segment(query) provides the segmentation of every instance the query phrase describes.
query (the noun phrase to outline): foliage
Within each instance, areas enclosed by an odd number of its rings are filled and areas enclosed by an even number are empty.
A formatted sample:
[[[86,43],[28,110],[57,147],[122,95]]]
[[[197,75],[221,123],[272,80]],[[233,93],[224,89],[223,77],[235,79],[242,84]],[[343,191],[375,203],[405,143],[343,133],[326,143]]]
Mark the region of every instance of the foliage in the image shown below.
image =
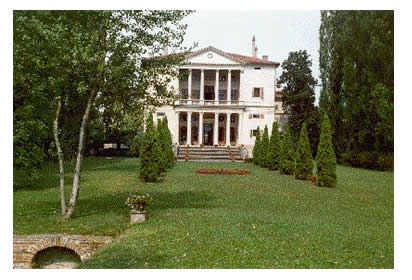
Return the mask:
[[[140,211],[144,211],[147,204],[152,201],[152,197],[149,193],[142,195],[133,195],[129,196],[125,202],[126,205],[133,210],[135,209]]]
[[[308,180],[313,173],[313,161],[311,149],[309,142],[308,135],[305,122],[302,126],[296,153],[296,161],[295,178],[301,180]]]
[[[278,127],[278,125],[276,121],[274,121],[272,127],[272,131],[269,143],[268,154],[268,167],[269,169],[274,171],[279,169],[280,159],[280,147],[281,149],[280,141],[280,137]]]
[[[168,161],[169,167],[170,167],[175,164],[176,159],[175,156],[173,148],[173,144],[172,137],[168,124],[168,120],[166,116],[163,120],[163,122],[165,133],[165,151]]]
[[[330,118],[333,144],[338,158],[344,153],[352,153],[369,152],[381,154],[393,154],[394,137],[393,128],[394,80],[394,11],[321,11],[320,41],[320,67],[322,87],[320,101],[320,107],[322,111],[327,113]]]
[[[141,147],[140,152],[140,161],[141,159],[139,178],[146,182],[156,182],[159,175],[161,171],[160,164],[161,166],[161,156],[162,152],[159,140],[158,132],[156,128],[153,123],[153,117],[150,113],[146,121],[146,129],[144,133]]]
[[[143,132],[141,127],[138,127],[136,130],[136,134],[132,139],[130,143],[130,146],[129,155],[136,157],[139,157],[140,150],[143,138]]]
[[[167,151],[168,145],[166,133],[164,123],[162,119],[157,120],[157,130],[158,140],[160,147],[161,152],[159,155],[160,162],[159,163],[159,171],[164,173],[169,166],[168,155]]]
[[[336,171],[336,158],[335,153],[333,148],[332,139],[329,120],[328,116],[325,114],[322,121],[321,128],[321,132],[318,150],[318,153],[316,157],[317,167],[317,182],[318,186],[323,187],[335,187],[337,182]]]
[[[259,165],[261,164],[260,160],[261,144],[260,129],[258,125],[255,140],[255,142],[252,153],[253,153],[253,162],[255,165]]]
[[[290,52],[287,59],[281,65],[283,71],[278,80],[278,87],[282,88],[283,102],[283,108],[288,117],[288,122],[291,132],[293,141],[296,142],[299,136],[300,130],[304,121],[310,119],[315,112],[314,102],[315,100],[315,94],[314,87],[317,83],[317,79],[313,78],[311,69],[312,63],[309,55],[306,50],[301,50],[294,52]]]
[[[263,167],[269,167],[269,140],[268,129],[266,125],[265,126],[263,136],[261,141],[260,154],[259,156],[260,158],[261,163],[259,164]]]
[[[374,152],[359,152],[361,153],[346,152],[341,155],[342,164],[348,163],[354,167],[357,167],[371,169],[375,169],[384,171],[389,170],[393,170],[394,154],[385,154]]]
[[[281,144],[280,155],[280,161],[279,170],[281,174],[285,174],[289,175],[294,173],[295,171],[295,152],[293,147],[293,143],[292,136],[290,131],[289,124],[286,124],[284,130],[284,134],[282,138]]]

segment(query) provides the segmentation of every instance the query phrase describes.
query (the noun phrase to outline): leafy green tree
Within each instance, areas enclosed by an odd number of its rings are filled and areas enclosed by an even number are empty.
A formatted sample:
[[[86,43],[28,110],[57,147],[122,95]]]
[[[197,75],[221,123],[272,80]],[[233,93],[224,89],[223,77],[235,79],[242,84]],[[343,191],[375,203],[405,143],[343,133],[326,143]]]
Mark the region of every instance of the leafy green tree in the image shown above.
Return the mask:
[[[140,153],[140,161],[139,178],[146,182],[156,182],[159,175],[161,171],[161,159],[160,155],[162,154],[161,146],[159,140],[158,130],[156,128],[153,123],[153,117],[150,113],[146,123],[146,129],[143,136]]]
[[[319,141],[318,153],[316,157],[317,167],[317,182],[318,186],[323,187],[335,187],[337,182],[336,169],[336,160],[335,153],[333,148],[331,132],[329,120],[328,116],[325,114],[322,121],[321,128],[320,143]]]
[[[280,155],[280,150],[281,146],[280,143],[280,138],[277,121],[274,121],[272,127],[272,131],[269,143],[268,154],[268,168],[273,171],[277,170],[279,169]]]
[[[280,163],[279,170],[281,174],[285,174],[290,175],[294,173],[295,169],[295,154],[293,146],[293,142],[292,137],[289,126],[288,124],[285,125],[284,134],[281,142]]]
[[[80,175],[88,123],[95,108],[95,102],[101,98],[105,98],[106,108],[117,102],[127,109],[129,107],[142,108],[146,105],[158,106],[170,103],[173,98],[174,90],[166,87],[177,75],[176,66],[183,62],[183,57],[178,55],[170,56],[159,59],[145,59],[146,53],[150,51],[156,55],[160,53],[164,45],[179,49],[187,26],[180,21],[191,12],[183,11],[139,11],[14,11],[14,25],[17,31],[14,40],[14,56],[16,73],[14,81],[14,94],[18,97],[29,91],[44,98],[29,100],[37,105],[40,101],[49,100],[45,111],[49,120],[54,119],[53,132],[59,160],[62,213],[67,219],[73,216],[80,189]],[[64,146],[67,139],[77,142],[75,167],[71,197],[67,207],[64,195]],[[78,121],[77,134],[67,133],[62,125],[62,119],[68,120],[74,116]],[[29,75],[25,74],[28,66],[33,67]],[[36,91],[32,90],[34,83]]]
[[[301,130],[299,141],[297,146],[296,161],[295,178],[299,180],[307,180],[313,173],[313,161],[312,154],[307,131],[306,124],[304,123]]]
[[[260,165],[260,156],[261,144],[260,129],[258,125],[256,135],[255,142],[252,153],[253,153],[253,163],[256,165]]]
[[[288,57],[281,65],[283,71],[278,80],[278,87],[282,88],[283,102],[283,108],[288,117],[288,122],[294,142],[297,142],[302,124],[311,117],[315,109],[314,105],[315,97],[315,93],[314,88],[318,81],[312,76],[312,69],[311,71],[312,62],[309,55],[306,50],[301,50],[294,52],[290,52]]]
[[[260,156],[261,164],[259,164],[263,167],[269,167],[269,156],[268,158],[269,152],[269,140],[268,129],[266,125],[265,126],[263,136],[261,141]]]

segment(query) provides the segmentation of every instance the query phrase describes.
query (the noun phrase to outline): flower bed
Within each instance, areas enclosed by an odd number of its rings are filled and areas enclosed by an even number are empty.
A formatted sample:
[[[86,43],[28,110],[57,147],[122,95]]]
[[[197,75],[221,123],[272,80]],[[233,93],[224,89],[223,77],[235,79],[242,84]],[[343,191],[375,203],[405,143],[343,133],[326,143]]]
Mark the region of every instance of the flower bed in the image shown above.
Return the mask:
[[[227,169],[221,168],[223,169],[200,169],[196,170],[196,173],[201,174],[209,174],[228,175],[245,175],[250,174],[250,170],[246,169]]]

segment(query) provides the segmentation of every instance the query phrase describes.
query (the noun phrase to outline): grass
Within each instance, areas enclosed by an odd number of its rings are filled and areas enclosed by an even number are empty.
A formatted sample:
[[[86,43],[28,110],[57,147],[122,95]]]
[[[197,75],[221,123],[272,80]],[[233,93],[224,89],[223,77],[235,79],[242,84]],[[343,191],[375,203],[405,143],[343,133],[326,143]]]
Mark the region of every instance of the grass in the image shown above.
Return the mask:
[[[143,183],[138,180],[138,160],[130,158],[85,158],[79,204],[73,220],[64,222],[59,215],[58,173],[56,166],[48,163],[41,172],[43,176],[29,187],[22,187],[14,192],[14,233],[22,234],[46,232],[59,232],[115,235],[122,232],[115,241],[97,251],[82,267],[87,268],[393,268],[394,260],[393,173],[372,171],[341,166],[337,168],[338,186],[332,189],[314,187],[311,182],[296,181],[293,176],[286,176],[246,163],[217,163],[179,162],[167,174],[160,183]],[[135,192],[152,194],[153,200],[148,209],[150,219],[143,224],[129,225],[128,210],[124,204],[127,194]],[[195,174],[197,168],[249,168],[252,174],[227,176]],[[72,178],[68,173],[67,180]]]

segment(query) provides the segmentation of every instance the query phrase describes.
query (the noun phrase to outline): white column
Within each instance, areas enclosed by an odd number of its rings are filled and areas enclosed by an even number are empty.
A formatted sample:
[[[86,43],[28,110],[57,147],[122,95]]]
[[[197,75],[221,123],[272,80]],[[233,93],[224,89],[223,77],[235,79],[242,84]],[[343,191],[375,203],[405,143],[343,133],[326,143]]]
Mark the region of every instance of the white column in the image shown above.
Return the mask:
[[[204,97],[204,69],[201,69],[200,85],[200,97],[201,103],[203,103]]]
[[[191,116],[192,112],[187,112],[187,140],[186,144],[189,145],[191,145]]]
[[[219,124],[218,113],[215,113],[214,126],[214,136],[213,145],[218,145],[218,126]]]
[[[242,142],[240,141],[242,136],[243,120],[243,112],[242,112],[238,114],[238,133],[236,141],[236,145],[238,145]]]
[[[203,112],[199,112],[199,128],[198,139],[199,137],[198,141],[199,145],[203,144],[203,114],[204,114]]]
[[[218,101],[219,99],[219,70],[216,70],[215,85],[215,101]]]
[[[239,101],[244,101],[245,99],[243,95],[244,95],[244,91],[243,86],[244,75],[243,70],[240,70],[239,72],[240,76],[239,81]]]
[[[175,133],[175,137],[176,141],[175,141],[178,145],[179,143],[179,139],[180,123],[179,112],[176,112]]]
[[[231,70],[228,70],[228,75],[227,90],[227,99],[229,105],[231,98]]]
[[[188,82],[188,99],[192,99],[192,69],[187,70],[189,71]],[[190,101],[187,103],[191,104],[191,101]]]
[[[231,117],[231,113],[227,113],[226,118],[227,118],[226,121],[226,146],[230,146],[230,126],[231,122],[230,121]]]

